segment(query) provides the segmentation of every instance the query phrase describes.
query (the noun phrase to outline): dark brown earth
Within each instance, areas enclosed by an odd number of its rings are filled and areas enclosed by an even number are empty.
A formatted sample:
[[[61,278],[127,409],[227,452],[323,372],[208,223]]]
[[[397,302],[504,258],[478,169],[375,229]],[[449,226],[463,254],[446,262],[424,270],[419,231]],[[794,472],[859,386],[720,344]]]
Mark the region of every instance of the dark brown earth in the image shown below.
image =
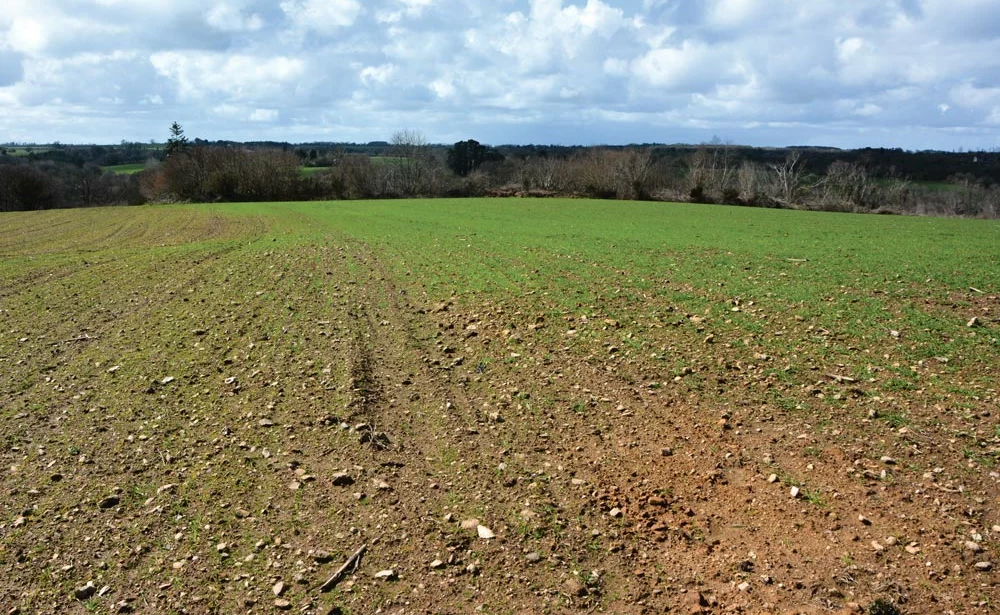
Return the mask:
[[[88,253],[77,246],[31,248],[39,260],[6,277],[0,295],[0,429],[3,476],[0,509],[0,600],[6,613],[749,613],[861,613],[879,599],[906,613],[996,613],[1000,517],[997,387],[979,385],[995,366],[974,362],[951,376],[965,393],[932,396],[919,387],[886,392],[878,369],[866,381],[822,354],[824,334],[808,322],[758,306],[734,306],[801,344],[777,355],[763,336],[734,341],[714,319],[654,303],[630,309],[624,298],[561,313],[544,297],[435,297],[389,270],[383,257],[359,241],[249,251],[216,239],[237,232],[219,221],[178,231],[175,248]],[[1000,299],[986,294],[948,309],[984,328],[999,325]],[[362,545],[368,548],[331,592],[320,588]],[[895,339],[889,338],[856,352],[905,357]],[[929,380],[945,363],[906,365]]]

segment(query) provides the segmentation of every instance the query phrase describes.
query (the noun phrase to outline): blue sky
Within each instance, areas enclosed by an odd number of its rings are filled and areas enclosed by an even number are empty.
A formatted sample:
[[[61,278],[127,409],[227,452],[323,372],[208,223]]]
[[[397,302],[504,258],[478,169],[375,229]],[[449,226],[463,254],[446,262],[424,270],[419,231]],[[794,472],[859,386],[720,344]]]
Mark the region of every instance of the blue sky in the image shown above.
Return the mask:
[[[486,143],[623,144],[633,142],[701,142],[713,139],[757,145],[885,146],[912,149],[990,149],[1000,147],[1000,0],[412,0],[4,0],[0,10],[0,140],[72,143],[165,140],[170,122],[179,120],[191,138],[362,141],[387,139],[400,128],[419,130],[433,143],[475,138]]]

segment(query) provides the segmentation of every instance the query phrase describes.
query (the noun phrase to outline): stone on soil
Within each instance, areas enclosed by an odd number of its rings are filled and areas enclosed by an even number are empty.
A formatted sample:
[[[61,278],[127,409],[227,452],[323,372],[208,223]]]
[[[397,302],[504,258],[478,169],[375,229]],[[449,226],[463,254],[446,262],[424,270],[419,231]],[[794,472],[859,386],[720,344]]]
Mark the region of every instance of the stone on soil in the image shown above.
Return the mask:
[[[93,596],[96,592],[96,588],[92,581],[85,585],[76,589],[74,593],[75,598],[80,601],[87,600]]]
[[[355,482],[353,478],[345,472],[337,472],[332,477],[332,484],[335,486],[347,486],[351,485]]]
[[[477,531],[479,538],[488,540],[496,537],[494,533],[490,528],[478,524]]]

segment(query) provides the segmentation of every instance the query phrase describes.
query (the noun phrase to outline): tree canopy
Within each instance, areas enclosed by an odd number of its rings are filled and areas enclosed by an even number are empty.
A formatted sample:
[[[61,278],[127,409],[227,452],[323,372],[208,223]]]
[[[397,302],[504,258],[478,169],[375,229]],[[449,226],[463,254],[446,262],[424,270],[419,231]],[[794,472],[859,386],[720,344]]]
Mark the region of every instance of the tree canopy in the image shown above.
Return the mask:
[[[491,161],[504,161],[504,156],[494,148],[482,145],[476,140],[470,139],[455,143],[453,147],[448,150],[447,157],[448,167],[459,176],[465,177],[485,163]]]
[[[170,136],[167,141],[166,146],[166,158],[185,150],[188,145],[188,139],[184,133],[183,129],[179,123],[174,121],[170,128]]]

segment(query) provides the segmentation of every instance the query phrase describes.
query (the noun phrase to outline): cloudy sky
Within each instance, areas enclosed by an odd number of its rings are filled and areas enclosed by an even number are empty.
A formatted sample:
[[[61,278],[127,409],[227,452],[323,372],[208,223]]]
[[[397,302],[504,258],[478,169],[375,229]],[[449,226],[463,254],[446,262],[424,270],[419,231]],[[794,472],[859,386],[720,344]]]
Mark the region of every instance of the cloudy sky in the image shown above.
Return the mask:
[[[0,7],[0,140],[72,143],[165,140],[170,122],[179,120],[191,138],[362,141],[385,139],[401,128],[420,130],[433,143],[472,138],[488,143],[597,143],[730,141],[758,145],[886,146],[913,149],[1000,148],[1000,0],[238,0],[2,0]]]

